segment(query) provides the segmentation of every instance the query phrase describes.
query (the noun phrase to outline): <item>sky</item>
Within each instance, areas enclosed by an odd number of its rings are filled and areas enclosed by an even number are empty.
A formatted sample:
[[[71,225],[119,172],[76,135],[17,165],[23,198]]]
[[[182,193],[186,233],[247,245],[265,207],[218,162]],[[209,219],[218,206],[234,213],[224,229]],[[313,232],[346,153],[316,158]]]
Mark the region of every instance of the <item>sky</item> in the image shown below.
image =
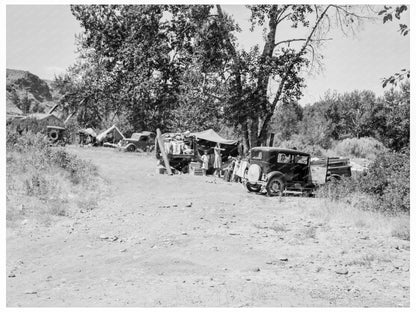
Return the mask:
[[[307,86],[303,91],[304,95],[300,101],[302,105],[311,104],[323,97],[328,90],[343,92],[349,92],[355,90],[373,90],[378,96],[383,94],[381,79],[389,76],[403,68],[410,68],[410,36],[402,37],[398,31],[398,22],[383,24],[379,22],[366,22],[358,33],[354,36],[345,36],[338,30],[333,31],[327,36],[333,39],[325,42],[320,51],[324,57],[323,62],[323,70],[305,76],[305,82]],[[75,35],[81,33],[82,29],[71,13],[68,5],[6,5],[6,68],[27,70],[44,79],[53,79],[54,75],[63,73],[75,61],[76,55]],[[243,31],[237,36],[241,47],[248,49],[255,44],[262,44],[262,30],[253,33],[249,31],[249,12],[244,6],[232,5],[224,5],[223,10],[232,15]],[[279,37],[291,36],[293,29],[287,28],[277,33]],[[409,12],[402,16],[401,22],[409,23]]]

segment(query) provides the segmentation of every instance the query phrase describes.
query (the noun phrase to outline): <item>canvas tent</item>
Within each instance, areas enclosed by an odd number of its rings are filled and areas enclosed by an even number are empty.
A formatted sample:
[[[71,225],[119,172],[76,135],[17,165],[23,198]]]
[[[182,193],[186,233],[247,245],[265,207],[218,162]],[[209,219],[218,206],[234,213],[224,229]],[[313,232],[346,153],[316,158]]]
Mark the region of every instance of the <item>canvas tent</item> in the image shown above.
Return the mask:
[[[194,136],[198,139],[201,139],[207,141],[223,144],[228,145],[234,145],[238,144],[238,140],[228,140],[223,138],[217,133],[212,129],[209,129],[204,131],[192,133],[190,134]]]
[[[98,135],[97,136],[96,138],[98,143],[108,141],[112,143],[115,143],[125,138],[121,131],[114,125],[112,126],[103,132]]]
[[[88,129],[83,129],[79,130],[79,133],[83,133],[82,134],[90,136],[95,138],[96,136],[97,138],[97,135],[95,131],[91,128],[86,128]]]
[[[204,131],[192,133],[190,135],[195,137],[198,141],[198,146],[202,147],[200,151],[206,150],[208,147],[212,152],[212,148],[217,144],[215,143],[220,143],[222,148],[225,150],[221,153],[222,155],[223,161],[228,160],[226,159],[230,156],[236,157],[239,153],[238,145],[239,141],[237,140],[229,140],[222,137],[212,129],[209,129]]]
[[[29,118],[38,120],[39,121],[45,122],[50,126],[54,126],[63,127],[64,129],[65,125],[64,122],[59,118],[53,114],[38,113],[34,113],[25,117],[25,119],[29,119]]]
[[[84,144],[95,144],[97,135],[95,131],[91,128],[86,128],[88,129],[81,129],[78,131],[79,139],[79,144],[83,145]]]

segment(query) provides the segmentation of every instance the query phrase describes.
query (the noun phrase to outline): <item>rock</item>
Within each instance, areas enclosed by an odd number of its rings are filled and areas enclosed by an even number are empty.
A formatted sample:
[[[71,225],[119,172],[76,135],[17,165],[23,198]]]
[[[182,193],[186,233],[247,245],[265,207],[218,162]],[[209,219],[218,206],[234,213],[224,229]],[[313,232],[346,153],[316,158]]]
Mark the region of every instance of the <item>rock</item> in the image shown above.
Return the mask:
[[[192,207],[192,202],[189,202],[189,203],[184,206],[186,207]]]
[[[9,278],[13,278],[17,276],[12,272],[10,272],[8,276]]]
[[[181,235],[188,235],[187,232],[182,232]]]
[[[28,222],[28,220],[26,219],[21,222],[22,225],[26,225]]]
[[[400,269],[402,265],[401,263],[397,262],[392,262],[392,266],[396,269]]]
[[[25,294],[37,294],[37,291],[32,290],[29,290],[25,291]]]
[[[347,270],[343,268],[339,268],[335,270],[335,273],[341,275],[346,275],[348,274],[348,270]]]
[[[396,282],[392,282],[388,285],[391,285],[389,286],[395,288],[399,286],[400,286],[400,284]]]
[[[280,262],[281,261],[287,262],[288,260],[288,258],[279,258]]]
[[[102,234],[98,237],[101,239],[108,239],[109,237],[109,236],[105,234]]]
[[[252,271],[255,272],[260,272],[260,268],[259,267],[255,267],[255,269],[254,267]]]
[[[128,250],[125,248],[123,249],[121,249],[120,252],[126,252]]]

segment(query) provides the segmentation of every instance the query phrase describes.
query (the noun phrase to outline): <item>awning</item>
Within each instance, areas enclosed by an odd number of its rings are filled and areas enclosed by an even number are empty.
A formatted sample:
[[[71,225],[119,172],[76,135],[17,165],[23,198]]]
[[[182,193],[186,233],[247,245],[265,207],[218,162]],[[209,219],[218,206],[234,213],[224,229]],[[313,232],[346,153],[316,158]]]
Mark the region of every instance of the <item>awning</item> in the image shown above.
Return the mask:
[[[114,133],[118,135],[118,138],[116,138],[117,141],[123,139],[125,139],[124,135],[121,132],[114,124],[113,126],[109,128],[103,132],[96,136],[98,142],[101,142],[107,135],[109,133],[112,131],[114,131]]]
[[[92,136],[92,137],[96,137],[97,135],[95,131],[91,128],[86,128],[88,129],[83,129],[79,130],[79,133],[81,133]]]
[[[196,137],[196,138],[218,143],[223,144],[229,145],[233,145],[238,143],[238,140],[228,140],[223,138],[217,133],[212,129],[210,129],[203,131],[199,132],[191,133],[191,135]]]

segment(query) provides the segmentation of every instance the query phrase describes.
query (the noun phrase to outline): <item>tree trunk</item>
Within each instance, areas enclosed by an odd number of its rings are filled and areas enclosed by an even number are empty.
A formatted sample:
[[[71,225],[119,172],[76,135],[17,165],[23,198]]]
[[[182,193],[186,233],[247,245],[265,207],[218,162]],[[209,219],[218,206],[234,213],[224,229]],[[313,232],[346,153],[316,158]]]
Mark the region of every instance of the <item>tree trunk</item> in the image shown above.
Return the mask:
[[[264,122],[261,127],[259,135],[259,139],[267,138],[267,132],[270,121],[272,117],[277,104],[279,100],[280,100],[284,90],[286,82],[290,72],[295,64],[292,58],[287,67],[287,68],[282,77],[277,91],[274,99],[268,111]],[[320,14],[317,19],[313,27],[305,40],[305,42],[297,54],[298,57],[304,52],[306,48],[310,43],[314,34],[322,20],[325,17],[328,10],[332,5],[328,5]],[[268,41],[271,40],[271,33],[275,34],[276,32],[277,23],[273,24],[269,22],[269,27],[274,26],[274,31],[270,30],[269,32],[270,38],[268,35]],[[273,40],[273,47],[272,54],[274,49],[274,37]],[[268,42],[266,42],[265,51],[268,44]]]
[[[246,119],[242,122],[241,126],[242,138],[243,148],[243,152],[246,156],[250,149],[250,145],[249,138],[247,121]]]

